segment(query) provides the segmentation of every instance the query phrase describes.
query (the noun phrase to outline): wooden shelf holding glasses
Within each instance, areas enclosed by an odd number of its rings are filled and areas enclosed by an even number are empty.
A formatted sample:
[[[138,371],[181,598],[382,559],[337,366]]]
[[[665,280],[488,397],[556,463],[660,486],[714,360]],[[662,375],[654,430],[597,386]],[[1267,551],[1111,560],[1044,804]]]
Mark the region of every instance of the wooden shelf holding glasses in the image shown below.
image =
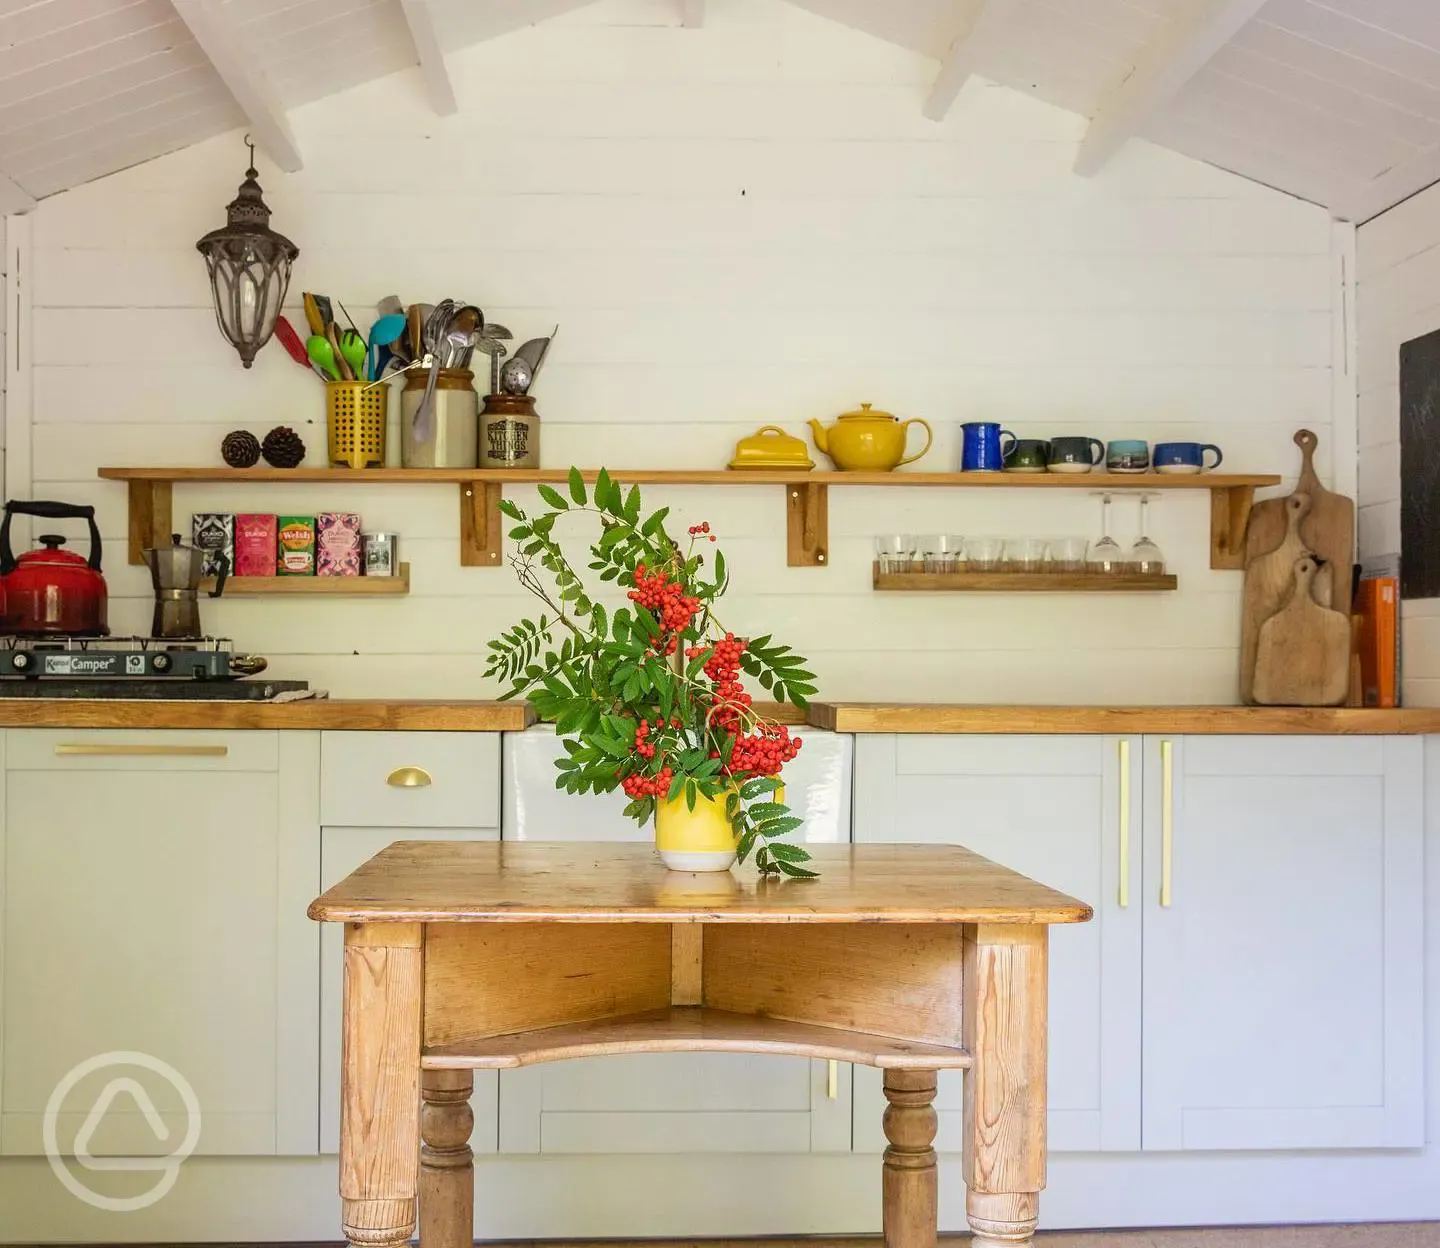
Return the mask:
[[[878,591],[903,592],[1014,592],[1097,593],[1170,591],[1178,588],[1177,576],[1169,574],[1064,572],[1060,571],[1016,571],[1004,569],[983,572],[955,571],[932,572],[922,571],[881,572],[877,562],[873,572],[873,588]]]
[[[788,564],[794,567],[828,565],[828,491],[830,487],[979,488],[1110,491],[1116,492],[1190,490],[1209,492],[1211,568],[1242,569],[1246,525],[1256,489],[1280,484],[1281,477],[1271,474],[1023,474],[1000,472],[851,472],[782,470],[607,470],[623,486],[780,486],[786,499]],[[167,542],[173,527],[172,500],[174,485],[307,483],[322,486],[436,483],[459,488],[461,565],[493,568],[503,563],[503,519],[498,507],[505,485],[564,484],[569,469],[511,470],[470,469],[202,468],[105,467],[99,470],[99,477],[129,484],[129,562],[143,564],[143,548]],[[594,481],[597,469],[582,470],[586,481]]]

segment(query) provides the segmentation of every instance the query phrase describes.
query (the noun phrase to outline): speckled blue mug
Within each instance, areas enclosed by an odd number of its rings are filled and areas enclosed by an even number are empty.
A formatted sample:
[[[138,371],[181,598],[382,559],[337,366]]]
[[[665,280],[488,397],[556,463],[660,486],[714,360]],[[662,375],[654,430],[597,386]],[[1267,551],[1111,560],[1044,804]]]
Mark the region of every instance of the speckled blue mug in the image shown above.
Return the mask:
[[[1172,442],[1156,444],[1153,459],[1155,472],[1179,475],[1191,475],[1212,470],[1223,462],[1223,454],[1218,446],[1193,442]],[[1206,451],[1215,453],[1214,463],[1205,464],[1204,457]]]

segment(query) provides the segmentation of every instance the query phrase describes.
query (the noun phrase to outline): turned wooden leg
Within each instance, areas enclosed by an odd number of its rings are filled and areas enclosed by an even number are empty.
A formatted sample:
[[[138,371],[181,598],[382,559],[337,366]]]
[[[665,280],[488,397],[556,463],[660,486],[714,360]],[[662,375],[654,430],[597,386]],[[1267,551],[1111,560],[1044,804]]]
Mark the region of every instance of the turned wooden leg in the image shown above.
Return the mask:
[[[350,1243],[365,1248],[401,1248],[415,1229],[419,1135],[422,962],[422,927],[417,924],[349,924],[346,928],[344,963],[342,1072],[340,1139],[340,1188],[343,1230]]]
[[[883,1121],[888,1145],[884,1153],[882,1197],[884,1243],[887,1248],[935,1248],[937,1236],[937,1183],[936,1156],[933,1146],[938,1120],[932,1104],[937,1090],[935,1071],[885,1070],[883,1091],[888,1102]]]
[[[419,1214],[420,1248],[469,1248],[473,1240],[474,1171],[472,1150],[469,1145],[474,1120],[469,1101],[473,1088],[473,1073],[468,1070],[429,1070],[422,1072],[422,1087]]]
[[[967,1191],[967,1216],[977,1248],[988,1245],[1031,1244],[1038,1214],[1038,1194],[1045,1185],[1046,1143],[1047,927],[1026,925],[973,925],[965,927],[963,1041],[974,1063],[964,1078],[964,1125],[963,1162]]]

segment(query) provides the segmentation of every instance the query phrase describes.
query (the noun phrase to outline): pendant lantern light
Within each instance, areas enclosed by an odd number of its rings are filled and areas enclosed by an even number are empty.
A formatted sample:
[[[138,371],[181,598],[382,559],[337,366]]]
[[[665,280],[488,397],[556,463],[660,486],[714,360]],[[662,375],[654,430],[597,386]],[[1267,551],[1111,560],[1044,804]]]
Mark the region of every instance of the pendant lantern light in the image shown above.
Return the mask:
[[[238,352],[246,369],[250,368],[256,353],[270,339],[288,289],[292,265],[299,249],[287,238],[268,227],[271,212],[264,200],[254,164],[254,145],[247,134],[246,142],[250,149],[250,166],[234,200],[227,207],[227,225],[208,233],[195,244],[207,262],[219,330]]]

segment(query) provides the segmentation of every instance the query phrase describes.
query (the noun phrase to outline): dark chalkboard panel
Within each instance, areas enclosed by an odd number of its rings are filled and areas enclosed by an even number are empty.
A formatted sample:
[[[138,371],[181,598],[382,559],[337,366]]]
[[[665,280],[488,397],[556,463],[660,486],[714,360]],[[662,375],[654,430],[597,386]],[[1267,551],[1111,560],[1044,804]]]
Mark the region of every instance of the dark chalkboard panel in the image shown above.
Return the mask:
[[[1440,330],[1401,344],[1400,357],[1401,576],[1402,599],[1440,598]]]

